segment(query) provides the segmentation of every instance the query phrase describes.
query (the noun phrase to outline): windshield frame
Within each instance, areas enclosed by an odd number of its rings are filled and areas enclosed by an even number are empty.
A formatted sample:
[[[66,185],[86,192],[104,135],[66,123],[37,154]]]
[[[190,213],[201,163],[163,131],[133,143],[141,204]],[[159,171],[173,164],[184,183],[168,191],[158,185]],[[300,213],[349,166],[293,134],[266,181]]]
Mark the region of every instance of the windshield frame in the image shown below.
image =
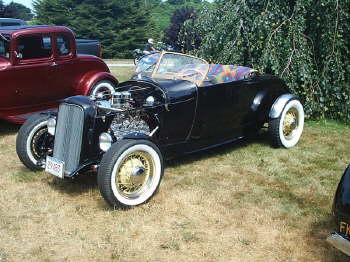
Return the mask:
[[[171,79],[175,80],[180,79],[189,81],[195,83],[199,87],[206,78],[209,70],[209,63],[205,60],[201,58],[194,56],[180,53],[176,52],[163,51],[162,53],[161,51],[161,55],[152,73],[151,78],[166,79]],[[196,79],[192,77],[186,77],[179,75],[181,74],[175,73],[157,74],[157,72],[159,68],[163,58],[166,54],[171,54],[180,56],[184,56],[192,58],[198,60],[202,61],[207,67],[202,76],[200,79]]]

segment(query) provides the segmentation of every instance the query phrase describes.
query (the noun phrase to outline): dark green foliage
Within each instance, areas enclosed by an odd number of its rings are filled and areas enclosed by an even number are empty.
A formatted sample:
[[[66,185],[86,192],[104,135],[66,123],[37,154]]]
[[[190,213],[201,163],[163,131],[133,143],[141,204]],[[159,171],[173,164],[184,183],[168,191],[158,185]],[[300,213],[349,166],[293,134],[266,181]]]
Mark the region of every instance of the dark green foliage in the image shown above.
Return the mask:
[[[250,0],[221,0],[216,2],[213,8],[208,8],[203,12],[199,21],[192,25],[186,25],[182,32],[198,32],[203,39],[202,43],[196,53],[213,62],[219,62],[229,64],[240,64],[253,67],[262,71],[278,75],[286,80],[291,90],[299,95],[304,102],[307,114],[311,117],[328,117],[350,121],[350,56],[349,52],[350,40],[350,0],[264,0],[260,1]]]
[[[34,2],[34,7],[37,13],[36,22],[40,24],[59,25],[67,26],[74,30],[78,38],[99,39],[104,47],[104,58],[117,57],[132,57],[132,50],[144,45],[148,37],[151,26],[147,13],[144,0],[135,0],[131,1],[117,0],[101,0],[97,1],[93,0],[38,0]]]
[[[27,21],[32,19],[33,17],[33,15],[30,9],[23,5],[18,3],[12,2],[10,4],[6,5],[4,5],[2,0],[0,2],[0,17],[9,18],[15,18],[25,20]]]
[[[179,38],[180,31],[183,25],[187,20],[191,20],[192,22],[197,18],[195,12],[194,8],[190,7],[185,7],[175,11],[171,18],[171,24],[169,28],[165,31],[164,42],[164,43],[169,45],[173,47],[175,50],[179,50],[184,49],[184,47],[181,42]]]
[[[146,0],[146,2],[150,16],[151,21],[153,25],[152,38],[159,39],[159,40],[163,38],[165,30],[169,28],[171,24],[171,18],[175,11],[179,9],[187,7],[191,7],[197,10],[201,8],[206,5],[210,5],[210,3],[206,1],[198,0],[178,0],[170,1],[150,0]]]

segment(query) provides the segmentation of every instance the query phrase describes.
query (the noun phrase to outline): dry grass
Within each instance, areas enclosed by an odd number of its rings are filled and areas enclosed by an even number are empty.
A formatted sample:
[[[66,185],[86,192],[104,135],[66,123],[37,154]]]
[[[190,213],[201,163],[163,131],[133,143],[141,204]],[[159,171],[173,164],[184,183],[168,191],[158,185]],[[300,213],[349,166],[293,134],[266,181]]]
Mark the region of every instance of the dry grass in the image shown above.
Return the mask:
[[[266,144],[264,133],[255,141],[245,141],[168,162],[160,192],[147,204],[127,211],[111,210],[102,199],[98,191],[94,174],[82,176],[75,180],[62,181],[42,172],[34,173],[24,168],[17,158],[14,145],[17,127],[0,121],[1,178],[0,219],[0,259],[11,261],[188,261],[347,261],[344,256],[327,246],[324,239],[328,233],[334,229],[330,214],[331,203],[337,183],[347,163],[350,151],[347,145],[350,129],[340,125],[308,122],[302,140],[298,146],[290,150],[273,149]]]
[[[122,82],[127,80],[130,79],[131,75],[134,70],[134,67],[110,67],[110,70],[113,75],[117,78],[119,82]]]
[[[331,122],[307,122],[304,134],[299,145],[289,150],[271,148],[266,142],[266,133],[251,141],[244,141],[169,162],[158,194],[147,204],[127,211],[113,210],[105,203],[97,190],[95,174],[84,175],[74,180],[59,180],[43,172],[35,173],[25,169],[17,158],[15,151],[15,136],[19,127],[0,121],[0,165],[2,172],[0,179],[0,261],[347,261],[346,257],[328,246],[325,241],[326,235],[334,229],[330,213],[332,200],[338,181],[349,160],[350,150],[348,143],[350,128]]]

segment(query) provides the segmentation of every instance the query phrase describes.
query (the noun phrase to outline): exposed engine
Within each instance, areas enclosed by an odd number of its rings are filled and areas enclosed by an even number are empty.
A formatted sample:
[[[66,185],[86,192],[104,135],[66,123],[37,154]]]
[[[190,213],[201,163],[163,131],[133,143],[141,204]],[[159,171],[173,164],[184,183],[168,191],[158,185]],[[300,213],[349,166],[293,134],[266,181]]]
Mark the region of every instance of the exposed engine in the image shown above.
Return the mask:
[[[96,104],[98,108],[103,110],[120,111],[135,109],[143,107],[151,107],[155,105],[161,104],[161,101],[164,100],[164,95],[158,91],[157,93],[149,88],[131,87],[128,91],[114,92],[112,94],[109,92],[102,92],[91,98],[96,101]]]
[[[114,118],[110,128],[114,135],[118,140],[122,138],[126,135],[132,133],[141,133],[147,135],[149,135],[151,131],[148,122],[147,124],[148,117],[147,115],[140,112],[129,112],[127,113],[123,113],[117,114]]]
[[[117,140],[121,139],[127,135],[133,133],[139,133],[147,135],[150,135],[152,132],[151,128],[156,128],[150,123],[152,122],[149,116],[144,109],[163,104],[164,102],[165,94],[159,89],[152,86],[141,87],[137,86],[125,86],[117,89],[119,91],[111,92],[100,92],[90,98],[96,101],[95,103],[101,115],[108,115],[113,114],[114,116],[113,120],[110,126],[109,132],[114,135]]]

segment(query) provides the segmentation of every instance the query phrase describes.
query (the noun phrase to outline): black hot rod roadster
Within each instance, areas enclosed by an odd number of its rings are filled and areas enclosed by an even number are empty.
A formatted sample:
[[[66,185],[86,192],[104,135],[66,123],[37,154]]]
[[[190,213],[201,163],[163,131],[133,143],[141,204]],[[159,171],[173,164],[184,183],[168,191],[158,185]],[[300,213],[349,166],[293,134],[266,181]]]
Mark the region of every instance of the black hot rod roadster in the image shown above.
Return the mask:
[[[103,86],[90,97],[76,96],[65,99],[57,112],[45,112],[32,117],[21,127],[17,139],[17,153],[24,165],[33,170],[44,170],[60,178],[70,178],[93,168],[98,170],[98,186],[105,200],[113,206],[126,207],[142,204],[151,198],[158,189],[164,170],[163,159],[194,152],[227,143],[244,137],[259,130],[267,121],[273,146],[289,148],[297,143],[303,131],[304,119],[303,107],[297,98],[291,94],[283,80],[271,75],[261,75],[251,68],[230,65],[210,64],[200,58],[172,52],[163,52],[145,56],[139,61],[132,79],[119,84],[116,90],[110,90],[109,85]]]

